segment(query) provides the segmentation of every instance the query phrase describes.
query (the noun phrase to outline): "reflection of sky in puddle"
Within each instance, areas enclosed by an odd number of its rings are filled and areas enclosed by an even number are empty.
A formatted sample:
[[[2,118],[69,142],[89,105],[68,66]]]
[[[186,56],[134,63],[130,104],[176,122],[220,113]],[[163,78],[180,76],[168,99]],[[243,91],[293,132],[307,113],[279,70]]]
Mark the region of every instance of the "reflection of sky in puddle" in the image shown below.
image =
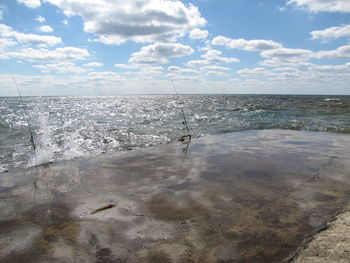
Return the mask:
[[[13,261],[26,252],[28,259],[41,261],[56,257],[73,261],[93,262],[99,258],[106,260],[124,260],[128,262],[154,262],[157,258],[169,263],[171,258],[175,262],[190,261],[202,256],[208,262],[235,260],[239,262],[281,262],[293,252],[303,239],[325,223],[348,197],[349,181],[349,163],[347,157],[350,151],[346,146],[350,141],[349,136],[314,133],[277,131],[252,131],[193,139],[186,152],[181,144],[172,144],[135,151],[115,157],[111,155],[102,155],[95,158],[65,162],[39,167],[39,177],[34,169],[1,174],[0,213],[2,220],[7,222],[6,231],[0,232],[0,241],[11,235],[12,228],[19,224],[33,224],[33,230],[40,229],[26,249],[20,246],[7,247],[15,254],[6,260]],[[113,208],[91,215],[91,211],[110,203],[116,204]]]

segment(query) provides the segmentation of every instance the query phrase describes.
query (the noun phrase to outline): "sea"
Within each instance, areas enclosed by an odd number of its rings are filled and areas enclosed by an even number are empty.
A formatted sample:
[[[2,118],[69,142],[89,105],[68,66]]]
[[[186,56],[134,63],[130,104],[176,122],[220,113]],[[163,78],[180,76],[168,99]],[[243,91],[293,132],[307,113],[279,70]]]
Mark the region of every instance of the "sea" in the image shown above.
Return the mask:
[[[37,97],[0,97],[0,172],[5,172],[17,167],[24,168],[48,163],[74,159],[80,157],[88,157],[109,152],[115,152],[126,151],[174,142],[183,135],[188,134],[182,112],[184,113],[190,133],[193,138],[209,135],[249,130],[279,129],[350,134],[350,96],[315,96],[293,95],[129,95],[127,96],[71,96]],[[28,130],[32,131],[36,148],[35,155]]]

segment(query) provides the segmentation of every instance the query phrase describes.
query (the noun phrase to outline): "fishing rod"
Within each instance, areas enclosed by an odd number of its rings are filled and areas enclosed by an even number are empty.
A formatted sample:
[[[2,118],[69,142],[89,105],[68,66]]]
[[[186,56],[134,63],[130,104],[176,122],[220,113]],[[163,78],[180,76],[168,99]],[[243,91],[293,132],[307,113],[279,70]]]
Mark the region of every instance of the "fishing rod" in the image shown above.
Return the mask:
[[[28,128],[30,136],[30,141],[33,149],[35,166],[36,173],[34,173],[34,179],[33,183],[34,189],[34,201],[36,200],[37,180],[36,176],[38,176],[39,175],[38,166],[36,149],[37,149],[34,139],[34,138],[30,123],[29,122],[29,118],[27,113],[26,112],[25,107],[24,109],[24,117],[27,123]],[[22,105],[24,105],[23,97],[22,96],[19,86],[13,73],[9,64],[7,64],[8,69],[11,75],[16,88],[21,101]]]
[[[183,119],[184,119],[183,123],[185,126],[188,133],[187,135],[184,135],[178,139],[180,141],[184,143],[187,139],[189,141],[191,140],[191,136],[187,122],[187,120],[184,112],[182,107],[181,106],[181,111]],[[175,84],[173,80],[171,80],[172,82],[173,87],[175,91],[175,93],[179,98],[179,95],[176,88]]]
[[[28,119],[28,115],[26,114],[24,114],[24,116],[26,120],[30,136],[30,141],[32,145],[34,153],[35,161],[36,166],[37,166],[36,149],[36,145],[34,139],[33,133]],[[19,96],[22,104],[23,106],[24,104],[23,98],[20,91],[19,86],[10,67],[8,64],[8,68],[13,80]]]

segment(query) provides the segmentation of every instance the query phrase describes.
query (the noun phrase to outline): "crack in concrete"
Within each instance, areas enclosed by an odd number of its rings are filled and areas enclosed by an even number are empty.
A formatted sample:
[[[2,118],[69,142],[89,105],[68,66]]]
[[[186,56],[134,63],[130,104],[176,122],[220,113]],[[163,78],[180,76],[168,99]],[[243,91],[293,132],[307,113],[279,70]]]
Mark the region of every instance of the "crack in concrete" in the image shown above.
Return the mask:
[[[331,156],[326,164],[323,165],[319,168],[318,166],[316,174],[309,180],[307,181],[303,184],[302,185],[312,182],[319,178],[320,173],[321,169],[323,169],[332,164],[333,159],[340,158],[336,156]]]

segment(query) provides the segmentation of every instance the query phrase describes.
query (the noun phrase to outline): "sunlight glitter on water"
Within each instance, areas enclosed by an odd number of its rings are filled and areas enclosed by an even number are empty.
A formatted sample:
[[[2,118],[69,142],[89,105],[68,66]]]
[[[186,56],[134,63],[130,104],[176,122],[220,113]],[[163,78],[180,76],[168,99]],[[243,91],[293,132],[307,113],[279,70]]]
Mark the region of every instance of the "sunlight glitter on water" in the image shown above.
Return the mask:
[[[244,130],[283,129],[336,132],[340,133],[350,133],[350,96],[337,97],[337,101],[324,96],[260,96],[255,95],[247,96],[212,95],[170,96],[155,96],[107,96],[85,97],[25,97],[23,106],[19,98],[0,98],[0,154],[1,158],[0,165],[6,169],[19,166],[23,167],[35,165],[33,153],[28,135],[28,128],[26,115],[32,128],[37,146],[37,160],[38,164],[76,158],[82,156],[91,156],[105,152],[118,151],[167,143],[175,140],[186,132],[181,112],[181,107],[184,111],[193,137],[211,134],[218,134]]]

